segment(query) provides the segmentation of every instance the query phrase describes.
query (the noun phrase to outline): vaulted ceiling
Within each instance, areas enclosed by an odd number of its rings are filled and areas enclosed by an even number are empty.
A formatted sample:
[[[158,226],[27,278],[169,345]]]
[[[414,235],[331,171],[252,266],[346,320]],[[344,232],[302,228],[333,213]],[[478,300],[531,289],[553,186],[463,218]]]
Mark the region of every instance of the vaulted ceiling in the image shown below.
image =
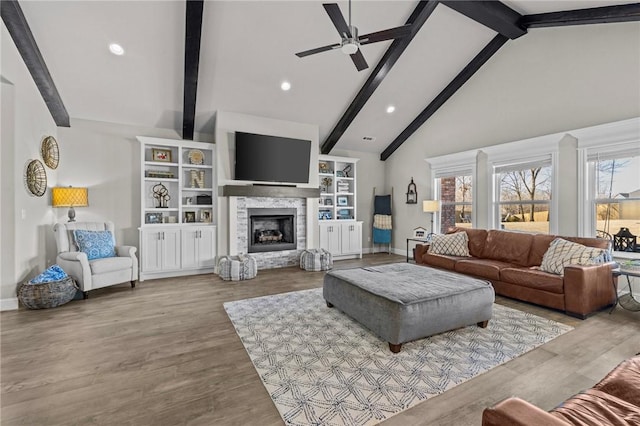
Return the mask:
[[[392,67],[386,66],[376,74],[376,66],[394,42],[386,41],[361,47],[370,68],[358,73],[349,57],[337,50],[301,58],[294,56],[297,52],[340,41],[335,29],[319,1],[205,1],[203,10],[194,124],[196,132],[212,133],[215,111],[224,110],[319,125],[321,142],[325,147],[382,153],[383,159],[394,151],[389,148],[408,127],[438,96],[493,39],[494,43],[498,32],[439,2]],[[62,100],[71,118],[182,130],[185,57],[185,1],[21,1],[20,5]],[[351,22],[364,34],[405,24],[417,7],[418,1],[353,1]],[[502,2],[518,14],[524,15],[626,4],[630,1],[540,1],[511,0]],[[363,86],[371,88],[375,88],[345,123],[345,114]],[[117,57],[109,52],[108,45],[114,41],[123,46],[126,54]],[[292,84],[291,91],[281,91],[280,85],[285,79]],[[340,9],[347,17],[347,1],[339,1]],[[393,115],[384,112],[389,104],[397,107]],[[365,135],[376,140],[363,142]]]

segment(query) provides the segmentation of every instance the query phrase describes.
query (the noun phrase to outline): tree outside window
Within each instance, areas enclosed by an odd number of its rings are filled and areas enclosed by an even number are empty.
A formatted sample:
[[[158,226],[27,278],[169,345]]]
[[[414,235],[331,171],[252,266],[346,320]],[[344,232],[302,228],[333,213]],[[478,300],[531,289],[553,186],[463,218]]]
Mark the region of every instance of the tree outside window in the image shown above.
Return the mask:
[[[507,170],[498,173],[499,189],[499,196],[498,211],[500,215],[500,223],[502,229],[544,233],[549,233],[550,208],[552,177],[552,167],[548,165],[540,165],[538,166],[528,166],[521,169]]]

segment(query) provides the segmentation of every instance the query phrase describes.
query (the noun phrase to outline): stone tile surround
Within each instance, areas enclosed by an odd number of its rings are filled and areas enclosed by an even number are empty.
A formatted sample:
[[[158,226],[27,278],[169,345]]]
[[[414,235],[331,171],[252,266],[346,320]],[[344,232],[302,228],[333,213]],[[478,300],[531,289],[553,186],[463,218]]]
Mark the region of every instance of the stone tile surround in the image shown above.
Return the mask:
[[[307,200],[304,198],[282,198],[260,197],[237,197],[237,220],[236,224],[237,242],[237,249],[238,253],[248,253],[247,229],[249,220],[248,218],[247,209],[252,208],[295,208],[297,213],[296,223],[297,227],[296,231],[297,235],[297,250],[254,253],[250,255],[255,258],[259,269],[270,269],[298,265],[300,256],[302,252],[306,247],[306,206]]]

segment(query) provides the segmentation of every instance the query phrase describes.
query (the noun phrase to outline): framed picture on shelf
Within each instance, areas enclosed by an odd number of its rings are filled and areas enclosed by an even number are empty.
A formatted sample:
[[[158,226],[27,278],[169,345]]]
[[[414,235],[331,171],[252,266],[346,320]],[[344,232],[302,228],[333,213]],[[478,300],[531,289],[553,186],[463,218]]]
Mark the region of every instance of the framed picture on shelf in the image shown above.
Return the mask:
[[[332,206],[333,204],[333,200],[330,198],[325,198],[324,201],[324,205],[327,206]]]
[[[188,211],[184,212],[184,219],[185,223],[192,223],[196,222],[196,212],[194,211]]]
[[[145,216],[145,223],[148,224],[154,224],[163,223],[163,217],[162,213],[146,213]]]
[[[171,162],[172,160],[172,154],[170,149],[163,149],[153,148],[152,151],[152,161],[163,162]]]
[[[344,196],[340,196],[338,197],[337,198],[337,205],[340,206],[348,206],[348,197]]]
[[[201,210],[200,213],[200,222],[209,223],[211,222],[211,212],[208,210]]]

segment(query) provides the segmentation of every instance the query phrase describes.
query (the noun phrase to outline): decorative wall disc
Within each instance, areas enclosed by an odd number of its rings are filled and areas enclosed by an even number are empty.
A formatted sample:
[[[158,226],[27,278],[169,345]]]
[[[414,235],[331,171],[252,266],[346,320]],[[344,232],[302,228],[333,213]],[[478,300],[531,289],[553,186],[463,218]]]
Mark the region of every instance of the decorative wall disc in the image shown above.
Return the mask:
[[[48,136],[42,141],[41,148],[41,155],[45,164],[52,169],[56,169],[59,164],[59,151],[58,144],[56,140],[53,136]]]
[[[28,163],[25,173],[25,182],[28,190],[34,195],[40,197],[44,195],[46,191],[47,187],[47,179],[46,172],[44,166],[40,161],[36,159]]]
[[[197,149],[193,149],[189,151],[188,156],[189,159],[191,164],[198,165],[202,165],[204,161],[204,155],[202,151]]]

